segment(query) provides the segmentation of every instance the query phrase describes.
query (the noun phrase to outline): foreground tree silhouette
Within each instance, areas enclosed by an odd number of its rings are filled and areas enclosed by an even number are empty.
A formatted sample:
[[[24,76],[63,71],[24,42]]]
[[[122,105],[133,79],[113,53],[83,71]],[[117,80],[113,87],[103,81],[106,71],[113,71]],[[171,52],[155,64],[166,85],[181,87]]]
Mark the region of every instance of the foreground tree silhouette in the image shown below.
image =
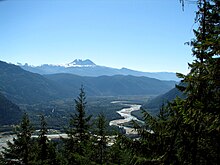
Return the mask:
[[[47,160],[48,154],[48,142],[49,142],[47,137],[46,135],[48,132],[47,128],[47,124],[43,115],[41,115],[40,118],[41,121],[40,125],[41,123],[40,133],[38,139],[39,155],[39,159],[43,162]]]
[[[188,154],[183,150],[181,153],[185,155],[189,155],[187,158],[193,164],[208,163],[210,162],[215,163],[219,162],[219,149],[220,143],[218,139],[220,136],[219,132],[220,122],[219,124],[220,116],[220,72],[219,74],[220,66],[220,61],[219,57],[220,53],[220,0],[198,0],[198,9],[196,18],[199,24],[198,30],[194,30],[195,38],[189,44],[193,47],[192,51],[196,59],[193,63],[189,65],[191,69],[190,73],[186,76],[179,73],[179,77],[183,78],[183,82],[188,85],[185,87],[180,86],[179,89],[186,93],[187,97],[183,104],[181,113],[183,114],[182,123],[185,128],[185,135],[189,141],[188,148]]]
[[[189,65],[190,69],[190,73],[186,75],[178,74],[179,77],[183,79],[182,82],[185,86],[178,85],[177,88],[186,94],[186,99],[176,99],[166,107],[160,117],[152,117],[146,112],[144,112],[146,124],[146,128],[142,129],[139,126],[139,131],[142,136],[141,148],[147,157],[153,161],[163,162],[165,164],[217,164],[220,160],[220,130],[220,71],[220,61],[219,57],[220,53],[220,0],[197,0],[198,10],[195,16],[199,26],[197,30],[194,30],[195,38],[191,42],[187,43],[192,46],[192,52],[195,58],[195,60]],[[159,146],[160,150],[156,150]],[[153,132],[149,132],[150,129]]]
[[[99,114],[96,122],[96,132],[95,130],[96,136],[97,134],[96,141],[94,143],[98,145],[94,147],[96,148],[97,151],[96,154],[96,158],[98,163],[102,164],[106,161],[107,147],[107,131],[106,133],[107,127],[107,122],[105,116],[103,114]]]
[[[67,130],[68,138],[65,142],[66,149],[68,157],[69,164],[82,164],[88,161],[89,154],[90,150],[89,148],[90,142],[90,131],[89,133],[90,124],[89,124],[91,117],[86,115],[86,97],[83,86],[80,88],[80,92],[79,96],[75,100],[75,107],[76,113],[73,115],[71,117],[69,126]]]
[[[7,143],[8,147],[6,148],[4,148],[3,154],[5,159],[9,162],[14,161],[19,163],[17,164],[23,164],[27,165],[31,163],[32,157],[31,159],[32,153],[31,149],[32,141],[31,136],[33,132],[33,129],[28,116],[27,113],[25,113],[19,126],[16,131],[16,136],[17,137],[13,138],[13,142],[8,141]]]
[[[40,133],[37,139],[36,150],[37,155],[36,162],[39,164],[47,164],[54,165],[59,164],[59,160],[58,162],[57,157],[56,144],[54,142],[49,140],[47,136],[48,131],[47,127],[47,123],[44,116],[42,114],[40,117],[40,125],[41,125],[39,133]]]

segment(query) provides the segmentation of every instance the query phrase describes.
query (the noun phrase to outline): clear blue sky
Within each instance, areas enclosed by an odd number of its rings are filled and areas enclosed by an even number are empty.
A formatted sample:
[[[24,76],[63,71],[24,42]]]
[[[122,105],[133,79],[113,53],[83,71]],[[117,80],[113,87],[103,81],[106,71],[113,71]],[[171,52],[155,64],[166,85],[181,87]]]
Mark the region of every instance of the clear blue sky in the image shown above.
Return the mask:
[[[166,71],[187,73],[187,63],[192,61],[191,48],[183,44],[193,38],[194,21],[196,6],[194,5],[186,4],[184,13],[178,0],[6,0],[0,2],[0,60],[13,63],[27,63],[32,65],[49,64],[61,64],[68,63],[76,59],[90,59],[97,64],[100,65],[119,68],[124,67],[131,69],[143,71]]]

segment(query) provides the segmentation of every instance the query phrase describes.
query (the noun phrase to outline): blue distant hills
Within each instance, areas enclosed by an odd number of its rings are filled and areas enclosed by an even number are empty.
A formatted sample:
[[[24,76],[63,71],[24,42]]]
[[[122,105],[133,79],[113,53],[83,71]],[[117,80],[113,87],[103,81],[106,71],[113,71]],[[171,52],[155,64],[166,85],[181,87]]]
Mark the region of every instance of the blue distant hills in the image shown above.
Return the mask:
[[[151,78],[155,78],[161,80],[168,80],[179,81],[175,73],[171,72],[144,72],[132,70],[127,68],[123,68],[119,69],[103,66],[97,65],[95,63],[88,59],[84,60],[77,59],[72,62],[67,64],[62,65],[58,65],[44,64],[40,66],[33,66],[26,64],[25,65],[19,64],[18,65],[25,70],[35,73],[41,74],[42,75],[47,74],[68,73],[77,75],[82,76],[96,77],[101,76],[107,76],[122,75],[143,76]]]

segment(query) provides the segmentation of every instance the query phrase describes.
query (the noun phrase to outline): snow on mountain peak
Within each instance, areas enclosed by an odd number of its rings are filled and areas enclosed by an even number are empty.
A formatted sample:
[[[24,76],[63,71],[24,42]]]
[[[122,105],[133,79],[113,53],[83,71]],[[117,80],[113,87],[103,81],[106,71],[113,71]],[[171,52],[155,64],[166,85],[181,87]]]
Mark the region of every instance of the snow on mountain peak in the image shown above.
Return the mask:
[[[74,61],[65,65],[67,67],[92,67],[96,66],[96,64],[92,62],[92,61],[88,59],[84,60],[80,59],[75,59]]]

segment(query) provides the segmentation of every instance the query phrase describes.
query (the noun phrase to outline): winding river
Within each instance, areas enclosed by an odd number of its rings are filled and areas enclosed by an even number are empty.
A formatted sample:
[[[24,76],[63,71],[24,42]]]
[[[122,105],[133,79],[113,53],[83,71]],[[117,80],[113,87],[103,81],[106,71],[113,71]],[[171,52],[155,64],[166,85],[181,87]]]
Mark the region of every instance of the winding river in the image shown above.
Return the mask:
[[[123,117],[123,119],[119,119],[110,121],[109,125],[112,126],[112,125],[117,126],[121,128],[124,128],[126,132],[126,134],[137,134],[137,132],[134,128],[123,126],[123,124],[127,123],[133,120],[135,121],[144,122],[140,120],[139,120],[134,116],[131,115],[131,112],[134,111],[140,110],[141,105],[135,104],[130,104],[125,101],[114,101],[110,103],[115,104],[119,104],[125,106],[129,106],[129,108],[124,108],[119,111],[116,112]]]
[[[110,121],[109,125],[111,126],[112,125],[117,126],[121,128],[124,128],[126,132],[126,134],[137,134],[137,133],[134,128],[124,126],[122,125],[133,120],[141,122],[144,122],[139,120],[136,117],[131,115],[132,110],[133,111],[136,111],[140,109],[141,105],[135,104],[130,104],[125,101],[113,101],[112,104],[119,104],[130,108],[124,108],[119,111],[117,111],[118,115],[119,113],[122,118],[123,116],[123,119],[119,119]],[[2,135],[0,132],[0,151],[2,151],[2,147],[7,147],[6,141],[7,143],[8,139],[10,142],[16,136],[14,135]],[[58,138],[60,137],[67,138],[67,136],[68,135],[60,133],[62,134],[55,134],[47,135],[49,139]],[[32,137],[37,137],[36,135],[32,135]]]

